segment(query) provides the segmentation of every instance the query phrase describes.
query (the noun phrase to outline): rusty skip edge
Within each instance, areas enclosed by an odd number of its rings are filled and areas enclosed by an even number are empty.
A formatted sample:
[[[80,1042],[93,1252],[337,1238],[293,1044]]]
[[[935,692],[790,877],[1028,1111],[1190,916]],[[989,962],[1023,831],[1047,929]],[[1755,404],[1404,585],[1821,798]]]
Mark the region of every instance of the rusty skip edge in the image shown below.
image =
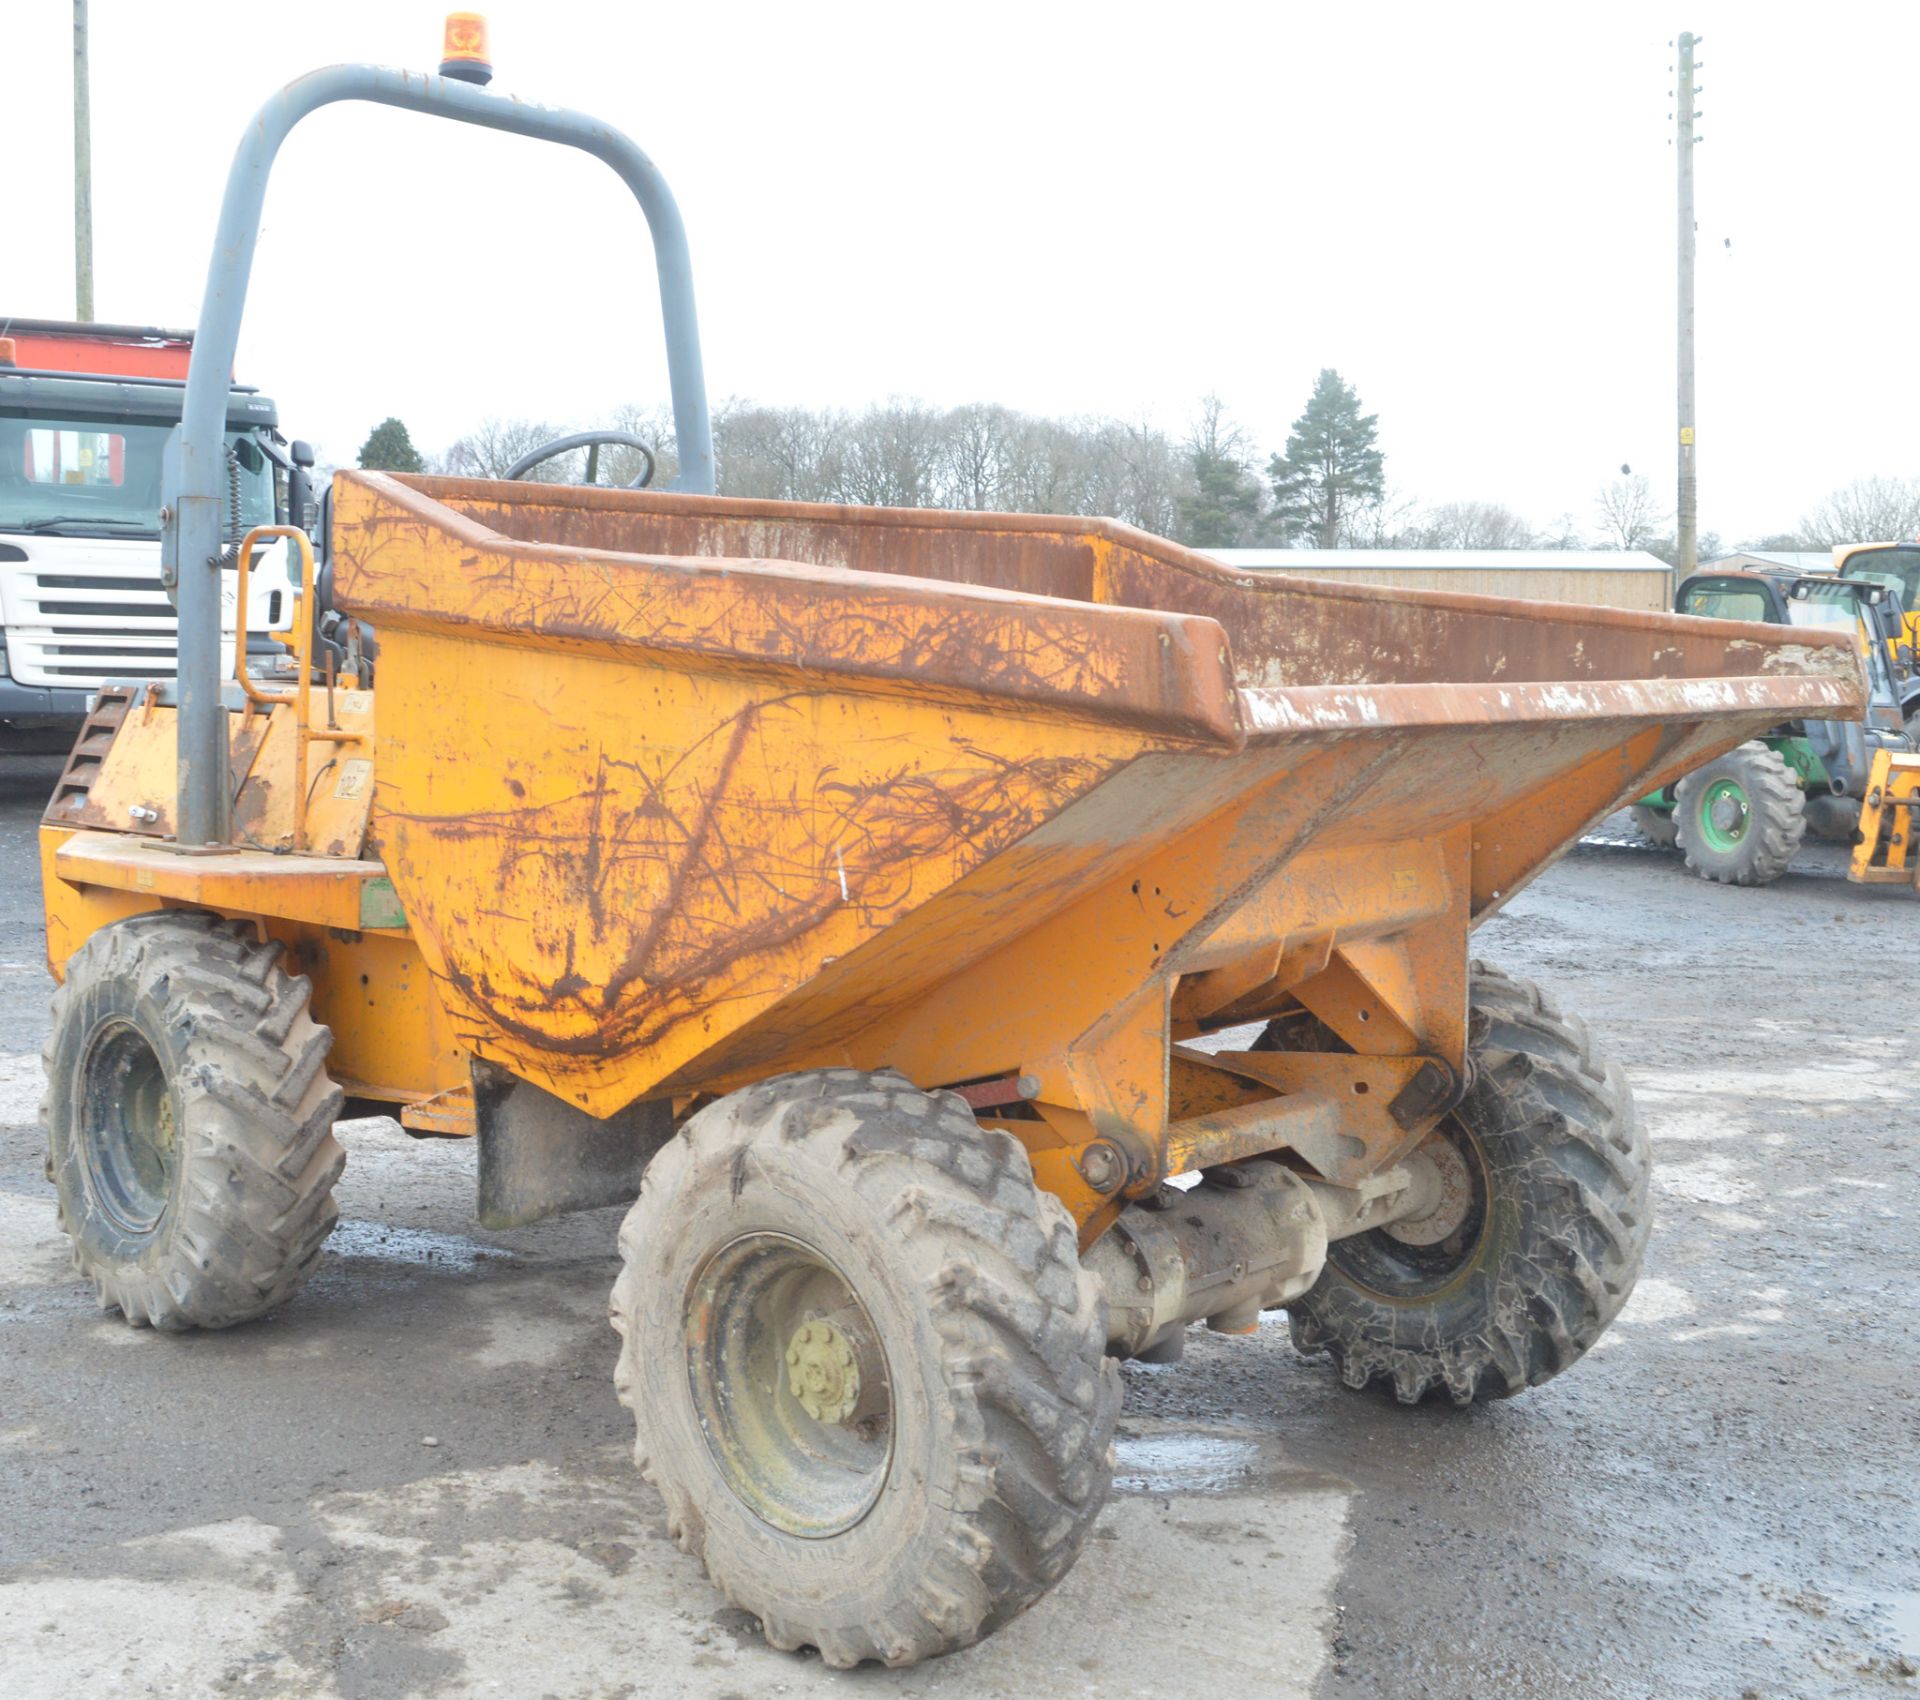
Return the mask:
[[[492,484],[343,473],[338,477],[336,593],[345,608],[383,624],[514,641],[515,634],[672,656],[681,665],[854,678],[953,700],[1004,704],[1128,725],[1168,740],[1238,753],[1250,738],[1384,726],[1602,719],[1688,721],[1766,710],[1785,717],[1858,718],[1867,699],[1863,665],[1845,634],[1759,631],[1747,623],[1288,579],[1254,585],[1193,553],[1108,523],[1015,516],[858,510],[659,496],[632,518],[696,508],[736,518],[766,510],[791,524],[811,513],[841,523],[1016,534],[1066,526],[1156,549],[1155,570],[1204,573],[1209,591],[1347,602],[1357,624],[1391,610],[1398,620],[1423,609],[1471,617],[1478,655],[1449,658],[1495,678],[1383,680],[1376,684],[1258,684],[1263,656],[1236,657],[1226,627],[1215,617],[788,560],[658,555],[513,540],[434,499],[434,494],[498,496]],[[1550,639],[1585,657],[1589,638],[1614,669],[1636,658],[1659,677],[1503,680],[1496,645],[1515,621],[1534,650]],[[462,550],[463,580],[449,588],[392,558],[408,530],[423,553],[433,533]],[[1703,641],[1749,673],[1671,676],[1702,652]],[[581,492],[538,486],[542,507],[585,496],[639,498],[647,492]],[[1654,642],[1670,630],[1687,638],[1685,650]],[[1435,656],[1394,659],[1433,672]],[[1258,650],[1261,633],[1249,615],[1246,637]],[[1261,621],[1285,610],[1259,606]]]
[[[1602,681],[1504,686],[1481,684],[1386,685],[1375,687],[1244,688],[1238,693],[1243,722],[1251,739],[1286,737],[1305,732],[1415,726],[1618,720],[1624,723],[1687,723],[1764,713],[1775,718],[1860,719],[1866,700],[1865,675],[1856,655],[1849,667],[1792,675]]]
[[[419,475],[389,475],[350,470],[335,475],[377,488],[420,492],[436,524],[465,504],[556,511],[626,520],[686,517],[706,522],[865,531],[1035,542],[1064,534],[1137,554],[1164,573],[1254,597],[1345,605],[1362,628],[1370,615],[1408,609],[1417,614],[1497,615],[1522,624],[1575,627],[1596,633],[1615,627],[1637,635],[1710,636],[1761,647],[1846,647],[1848,637],[1814,629],[1760,628],[1749,622],[1596,605],[1556,603],[1437,590],[1378,586],[1295,574],[1267,575],[1232,570],[1204,553],[1108,518],[985,511],[874,507],[548,484],[503,486],[499,481]],[[1085,594],[1063,587],[1044,593],[1050,600],[1085,601]],[[496,546],[511,539],[481,525],[477,534]],[[1042,600],[1043,594],[1021,589],[1021,599]]]
[[[429,496],[436,511],[474,519],[482,511],[509,520],[535,514],[594,539],[585,548],[623,558],[740,556],[765,563],[861,570],[887,581],[921,577],[952,582],[955,557],[967,563],[960,583],[975,589],[981,552],[1001,548],[1020,563],[1019,584],[1000,590],[1026,601],[1102,602],[1173,614],[1227,597],[1250,607],[1278,604],[1283,614],[1311,614],[1366,642],[1389,617],[1442,622],[1457,615],[1479,630],[1491,625],[1527,650],[1540,638],[1571,665],[1568,677],[1686,676],[1685,648],[1702,642],[1753,654],[1758,672],[1801,669],[1805,653],[1849,646],[1845,634],[1653,611],[1370,585],[1294,574],[1252,574],[1231,569],[1203,553],[1108,518],[821,504],[560,485],[504,486],[496,481],[417,476],[375,477]],[[1665,636],[1679,641],[1654,647],[1647,666],[1622,675],[1603,671],[1629,645]],[[1443,645],[1422,669],[1393,683],[1441,682],[1463,658]],[[630,536],[649,526],[676,546],[633,551]],[[831,541],[828,550],[793,546],[794,537],[811,533]],[[482,524],[479,531],[497,544],[520,536]],[[1156,588],[1141,583],[1143,570],[1163,582]],[[1097,565],[1103,555],[1115,564],[1104,576]],[[762,539],[779,540],[771,554],[759,546]]]
[[[340,606],[383,627],[515,641],[580,643],[626,656],[665,658],[675,666],[908,687],[921,699],[1020,707],[1125,725],[1176,743],[1209,745],[1231,755],[1246,745],[1224,635],[1214,620],[884,574],[829,569],[783,560],[649,555],[516,541],[478,524],[391,476],[358,472],[336,477],[335,593]],[[433,542],[460,548],[463,577],[452,585],[417,570]]]

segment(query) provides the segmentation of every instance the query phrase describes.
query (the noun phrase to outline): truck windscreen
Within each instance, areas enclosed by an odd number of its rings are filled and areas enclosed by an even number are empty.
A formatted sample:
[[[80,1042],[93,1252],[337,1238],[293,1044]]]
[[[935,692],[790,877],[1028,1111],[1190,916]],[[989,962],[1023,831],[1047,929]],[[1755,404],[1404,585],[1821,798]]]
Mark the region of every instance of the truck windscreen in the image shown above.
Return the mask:
[[[103,421],[11,412],[0,416],[0,532],[37,531],[68,535],[158,536],[162,456],[170,425],[161,421]],[[274,522],[273,469],[250,432],[233,432],[227,437],[240,466],[242,520],[246,526]]]

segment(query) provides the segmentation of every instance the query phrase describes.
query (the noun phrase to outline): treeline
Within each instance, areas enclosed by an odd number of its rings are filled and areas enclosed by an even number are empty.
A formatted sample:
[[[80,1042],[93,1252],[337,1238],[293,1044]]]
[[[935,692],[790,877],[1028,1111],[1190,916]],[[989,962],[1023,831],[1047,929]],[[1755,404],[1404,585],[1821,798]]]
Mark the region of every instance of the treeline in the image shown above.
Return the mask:
[[[712,418],[718,485],[722,495],[791,501],[1109,516],[1199,548],[1644,549],[1673,562],[1672,513],[1630,467],[1596,491],[1585,523],[1569,513],[1541,526],[1497,500],[1461,500],[1424,504],[1392,488],[1377,441],[1377,422],[1335,370],[1323,370],[1283,449],[1259,450],[1217,397],[1203,398],[1184,433],[1175,436],[1150,422],[1091,416],[1048,417],[983,402],[945,409],[900,397],[859,409],[773,407],[735,399],[720,405]],[[486,419],[437,457],[421,456],[398,419],[385,420],[362,447],[359,464],[498,479],[528,450],[583,427],[546,419]],[[1920,479],[1868,478],[1833,493],[1792,530],[1755,539],[1746,548],[1821,549],[1833,543],[1920,536]],[[660,484],[676,471],[671,414],[658,407],[622,409],[608,424],[655,445]],[[628,484],[644,464],[633,450],[616,447],[601,450],[596,476],[603,483]],[[576,483],[585,476],[583,450],[549,460],[530,477]],[[1702,561],[1723,553],[1721,538],[1708,531],[1698,541]]]
[[[896,399],[858,411],[764,406],[734,400],[715,410],[713,429],[719,492],[749,498],[869,505],[1108,515],[1162,534],[1179,531],[1182,503],[1191,496],[1191,472],[1181,445],[1155,426],[1106,419],[1042,417],[987,403],[940,410],[917,401]],[[565,433],[551,420],[492,419],[452,445],[438,465],[456,476],[498,477],[526,450]],[[670,480],[677,466],[671,416],[662,409],[625,409],[611,423],[656,445],[659,482]],[[642,466],[631,449],[603,450],[600,481],[626,483]],[[549,462],[532,475],[557,482],[582,477],[583,452]]]
[[[717,408],[713,422],[718,487],[725,495],[795,501],[1109,516],[1197,547],[1471,547],[1582,546],[1569,521],[1544,533],[1498,502],[1453,502],[1427,507],[1399,498],[1386,484],[1374,417],[1363,413],[1351,387],[1327,370],[1282,451],[1262,454],[1216,396],[1202,399],[1186,432],[1178,437],[1149,422],[1090,416],[1051,418],[983,402],[944,409],[900,397],[859,410],[769,407],[736,399]],[[453,475],[499,477],[526,451],[567,431],[553,420],[489,419],[452,445],[436,464]],[[610,424],[656,444],[662,482],[674,473],[671,414],[657,408],[623,410]],[[626,482],[643,464],[629,449],[604,449],[598,470],[601,482]],[[582,453],[550,461],[532,476],[565,482],[583,477]]]

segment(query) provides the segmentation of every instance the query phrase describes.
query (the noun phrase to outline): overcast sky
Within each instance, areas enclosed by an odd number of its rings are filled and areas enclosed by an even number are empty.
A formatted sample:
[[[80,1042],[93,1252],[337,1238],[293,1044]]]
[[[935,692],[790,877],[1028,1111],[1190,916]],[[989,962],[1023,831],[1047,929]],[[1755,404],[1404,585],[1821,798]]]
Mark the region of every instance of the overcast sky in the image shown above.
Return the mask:
[[[1920,246],[1913,166],[1920,127],[1920,7],[1908,5],[1420,5],[1162,4],[766,5],[500,0],[489,7],[498,89],[607,117],[650,153],[673,185],[690,231],[712,396],[851,407],[893,395],[1143,417],[1179,432],[1203,393],[1217,390],[1263,450],[1280,446],[1320,367],[1337,366],[1378,414],[1390,481],[1413,498],[1504,501],[1543,526],[1565,512],[1591,534],[1595,489],[1628,462],[1670,502],[1674,459],[1674,206],[1670,40],[1682,26],[1702,34],[1699,319],[1701,520],[1730,543],[1787,527],[1831,488],[1868,473],[1920,474],[1914,377]],[[584,155],[358,105],[324,110],[293,133],[273,182],[241,346],[240,376],[277,397],[286,429],[346,461],[375,421],[396,412],[430,453],[487,413],[593,424],[620,403],[664,400],[664,364],[645,224],[613,174]],[[400,0],[237,6],[222,0],[94,0],[92,90],[97,317],[173,326],[196,318],[223,176],[246,117],[279,82],[333,60],[433,66],[443,7]],[[72,314],[69,0],[4,0],[7,92],[0,109],[7,209],[0,245],[0,313]]]

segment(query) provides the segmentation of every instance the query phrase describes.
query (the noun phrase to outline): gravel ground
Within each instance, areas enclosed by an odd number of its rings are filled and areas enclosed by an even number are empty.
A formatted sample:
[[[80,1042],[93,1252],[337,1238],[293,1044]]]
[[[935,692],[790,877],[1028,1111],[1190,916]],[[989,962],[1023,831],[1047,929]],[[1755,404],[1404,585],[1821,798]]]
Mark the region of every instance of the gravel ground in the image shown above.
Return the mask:
[[[343,1697],[865,1694],[1645,1697],[1896,1695],[1920,1690],[1920,1347],[1914,1309],[1916,1141],[1909,1104],[1920,1051],[1904,983],[1920,909],[1901,893],[1848,887],[1837,851],[1813,848],[1781,884],[1757,893],[1710,887],[1617,829],[1578,849],[1481,931],[1478,953],[1544,983],[1626,1062],[1655,1141],[1658,1218],[1645,1278],[1613,1332],[1577,1371],[1518,1400],[1465,1412],[1356,1398],[1290,1349],[1281,1317],[1244,1340],[1194,1334],[1183,1364],[1130,1367],[1116,1497],[1085,1559],[1049,1601],[981,1649],[914,1671],[841,1673],[767,1650],[664,1537],[658,1499],[633,1476],[604,1317],[616,1216],[602,1211],[498,1235],[472,1227],[472,1152],[454,1142],[415,1143],[383,1120],[351,1125],[341,1227],[318,1277],[278,1318],[230,1334],[161,1339],[102,1316],[65,1268],[34,1119],[46,998],[32,829],[52,768],[13,761],[0,772],[0,1691],[15,1697],[233,1693]]]

